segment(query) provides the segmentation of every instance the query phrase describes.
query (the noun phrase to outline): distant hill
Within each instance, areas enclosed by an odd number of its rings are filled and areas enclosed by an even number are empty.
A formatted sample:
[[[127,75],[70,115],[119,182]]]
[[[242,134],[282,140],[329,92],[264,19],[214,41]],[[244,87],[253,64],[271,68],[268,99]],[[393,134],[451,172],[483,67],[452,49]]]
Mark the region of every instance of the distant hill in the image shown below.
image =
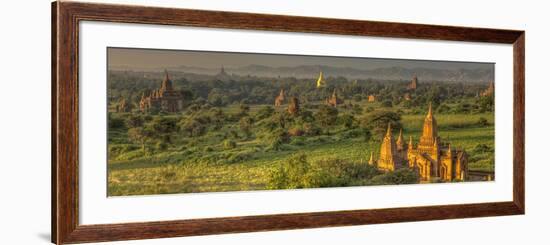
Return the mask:
[[[306,65],[302,66],[286,67],[274,67],[259,65],[249,65],[241,67],[225,67],[225,71],[229,74],[234,74],[244,76],[249,75],[263,77],[285,77],[308,78],[316,78],[321,70],[328,77],[336,77],[341,76],[350,79],[368,79],[395,80],[409,80],[416,74],[421,81],[436,81],[459,82],[486,82],[494,79],[494,74],[492,70],[488,69],[459,69],[455,70],[445,69],[423,68],[413,68],[393,67],[370,69],[359,69],[347,67],[321,66]],[[185,66],[165,67],[171,71],[209,75],[219,74],[220,69]],[[157,71],[160,71],[166,68],[151,69],[120,67],[110,67],[111,70]]]

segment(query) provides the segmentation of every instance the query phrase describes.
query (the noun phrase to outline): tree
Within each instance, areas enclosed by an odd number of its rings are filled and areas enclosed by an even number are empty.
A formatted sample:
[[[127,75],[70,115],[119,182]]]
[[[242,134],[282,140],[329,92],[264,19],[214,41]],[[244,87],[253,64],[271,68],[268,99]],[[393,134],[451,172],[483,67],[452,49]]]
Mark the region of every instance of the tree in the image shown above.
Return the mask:
[[[126,119],[126,124],[128,128],[132,128],[139,127],[143,126],[144,120],[142,116],[133,114]]]
[[[363,138],[365,142],[368,142],[372,139],[372,135],[369,129],[365,128],[362,128]]]
[[[315,116],[317,120],[321,125],[324,128],[328,131],[328,127],[334,125],[337,119],[338,114],[338,110],[336,108],[326,105],[322,105],[319,109]]]
[[[271,106],[263,106],[256,114],[256,118],[257,120],[261,120],[272,116],[275,111],[273,107]]]
[[[205,133],[206,129],[206,123],[195,117],[185,119],[180,122],[180,128],[183,132],[189,136],[194,137],[200,136],[201,135]]]
[[[239,107],[239,109],[238,116],[240,117],[247,116],[250,110],[250,106],[246,104],[242,103],[241,103]]]
[[[143,152],[145,152],[145,143],[150,140],[152,136],[152,132],[142,127],[137,127],[133,128],[128,129],[128,136],[131,141],[135,142],[140,144]]]
[[[170,143],[171,141],[171,134],[177,131],[177,123],[175,118],[169,117],[157,117],[151,122],[150,126],[152,130],[158,138],[166,143]]]
[[[373,177],[368,184],[371,185],[387,185],[408,184],[412,184],[419,183],[420,178],[419,177],[418,172],[408,168],[404,168]]]
[[[480,117],[478,121],[478,124],[483,127],[488,126],[489,124],[488,120],[486,118],[482,117]]]
[[[116,116],[112,113],[109,113],[108,116],[108,125],[109,129],[119,129],[124,128],[125,124],[125,123],[124,119],[118,116]]]
[[[268,145],[269,143],[268,149],[271,150],[280,150],[282,145],[289,142],[290,141],[290,137],[287,131],[282,129],[277,129],[270,133],[270,134],[267,139]]]
[[[375,111],[368,114],[363,118],[362,123],[363,127],[371,130],[375,134],[381,138],[385,134],[387,130],[388,124],[391,124],[392,129],[401,129],[402,127],[400,120],[401,120],[401,116],[397,113],[390,111]]]
[[[242,117],[239,122],[239,126],[241,130],[242,131],[243,131],[247,138],[250,136],[250,129],[253,123],[253,121],[251,117],[245,116],[246,117]]]
[[[280,164],[269,172],[269,178],[267,186],[270,189],[292,189],[309,187],[307,179],[308,180],[307,176],[311,166],[310,165],[305,154],[298,154],[291,157],[284,162]]]
[[[235,142],[231,140],[227,139],[223,141],[223,145],[224,149],[233,149],[237,147],[237,146],[236,142]]]
[[[356,124],[355,123],[355,118],[353,115],[347,114],[343,114],[339,119],[340,124],[342,124],[346,129],[350,129],[354,128]]]
[[[480,109],[479,107],[480,112],[490,112],[494,111],[494,96],[483,96],[479,98],[478,102]]]
[[[215,88],[211,90],[211,91],[208,95],[208,99],[207,97],[208,102],[215,106],[225,106],[224,95],[223,90],[222,90],[218,88]]]
[[[284,112],[280,112],[275,115],[274,114],[275,120],[278,124],[279,124],[280,128],[285,128],[288,120],[287,116]]]
[[[312,111],[306,110],[302,110],[300,114],[300,120],[304,123],[310,123],[315,121],[315,119]]]
[[[392,107],[392,101],[390,100],[384,100],[383,102],[382,100],[381,106],[384,107]]]

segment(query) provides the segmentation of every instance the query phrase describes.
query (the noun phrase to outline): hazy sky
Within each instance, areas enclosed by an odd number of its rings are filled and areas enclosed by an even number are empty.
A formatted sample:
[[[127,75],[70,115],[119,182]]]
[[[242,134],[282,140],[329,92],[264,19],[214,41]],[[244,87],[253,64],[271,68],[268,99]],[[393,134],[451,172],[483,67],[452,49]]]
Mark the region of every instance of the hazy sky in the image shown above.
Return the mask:
[[[198,51],[167,50],[145,49],[108,48],[108,52],[109,66],[118,67],[122,66],[130,68],[135,68],[162,69],[166,67],[185,66],[208,68],[218,68],[222,66],[229,67],[238,67],[250,65],[263,65],[273,67],[307,65],[323,65],[339,67],[348,67],[367,70],[371,69],[396,66],[406,68],[417,68],[456,69],[493,69],[493,63],[458,62],[442,61],[427,61],[395,59],[358,58],[323,56],[288,55],[272,54],[240,53],[222,52]]]

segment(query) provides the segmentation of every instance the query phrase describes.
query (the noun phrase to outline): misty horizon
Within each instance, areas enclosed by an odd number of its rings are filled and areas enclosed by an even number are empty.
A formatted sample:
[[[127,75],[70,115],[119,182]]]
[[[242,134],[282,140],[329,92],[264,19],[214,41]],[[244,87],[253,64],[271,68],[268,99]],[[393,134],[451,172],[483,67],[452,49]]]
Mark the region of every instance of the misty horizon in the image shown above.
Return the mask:
[[[494,81],[494,63],[488,63],[398,59],[344,57],[273,54],[245,53],[205,51],[169,50],[125,48],[111,48],[107,48],[108,56],[108,70],[154,72],[161,72],[165,70],[195,74],[212,75],[218,74],[223,66],[227,73],[241,76],[278,77],[312,78],[317,76],[321,71],[328,77],[345,77],[349,79],[374,79],[395,80],[410,79],[414,76],[419,76],[422,80],[435,81],[470,82],[481,82]]]
[[[326,66],[342,68],[351,68],[359,70],[372,70],[380,68],[392,68],[396,67],[410,69],[429,69],[452,70],[490,70],[494,69],[494,63],[476,62],[442,61],[427,60],[393,59],[358,57],[323,56],[311,55],[279,54],[251,53],[206,51],[174,50],[147,49],[131,48],[116,48],[110,47],[107,49],[109,64],[109,68],[118,68],[122,67],[132,69],[160,69],[180,67],[185,67],[207,69],[219,69],[223,67],[227,69],[232,69],[250,66],[262,66],[276,68],[289,68],[303,66]]]

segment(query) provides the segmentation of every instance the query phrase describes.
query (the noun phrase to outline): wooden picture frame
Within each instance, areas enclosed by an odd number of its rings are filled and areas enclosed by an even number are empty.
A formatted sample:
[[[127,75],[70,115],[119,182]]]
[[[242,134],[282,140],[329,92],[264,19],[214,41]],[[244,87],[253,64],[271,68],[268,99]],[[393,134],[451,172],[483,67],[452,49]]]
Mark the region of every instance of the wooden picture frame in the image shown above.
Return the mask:
[[[59,1],[52,4],[52,101],[52,180],[52,242],[60,244],[140,239],[276,230],[373,224],[416,221],[525,214],[524,186],[524,89],[525,31],[413,24],[320,18],[194,10],[136,6],[95,4]],[[243,29],[311,33],[457,41],[513,44],[514,121],[513,144],[513,201],[503,202],[376,209],[269,215],[181,220],[137,223],[89,225],[79,225],[79,197],[78,193],[79,173],[79,84],[78,80],[79,66],[79,21],[98,21],[219,28]]]

